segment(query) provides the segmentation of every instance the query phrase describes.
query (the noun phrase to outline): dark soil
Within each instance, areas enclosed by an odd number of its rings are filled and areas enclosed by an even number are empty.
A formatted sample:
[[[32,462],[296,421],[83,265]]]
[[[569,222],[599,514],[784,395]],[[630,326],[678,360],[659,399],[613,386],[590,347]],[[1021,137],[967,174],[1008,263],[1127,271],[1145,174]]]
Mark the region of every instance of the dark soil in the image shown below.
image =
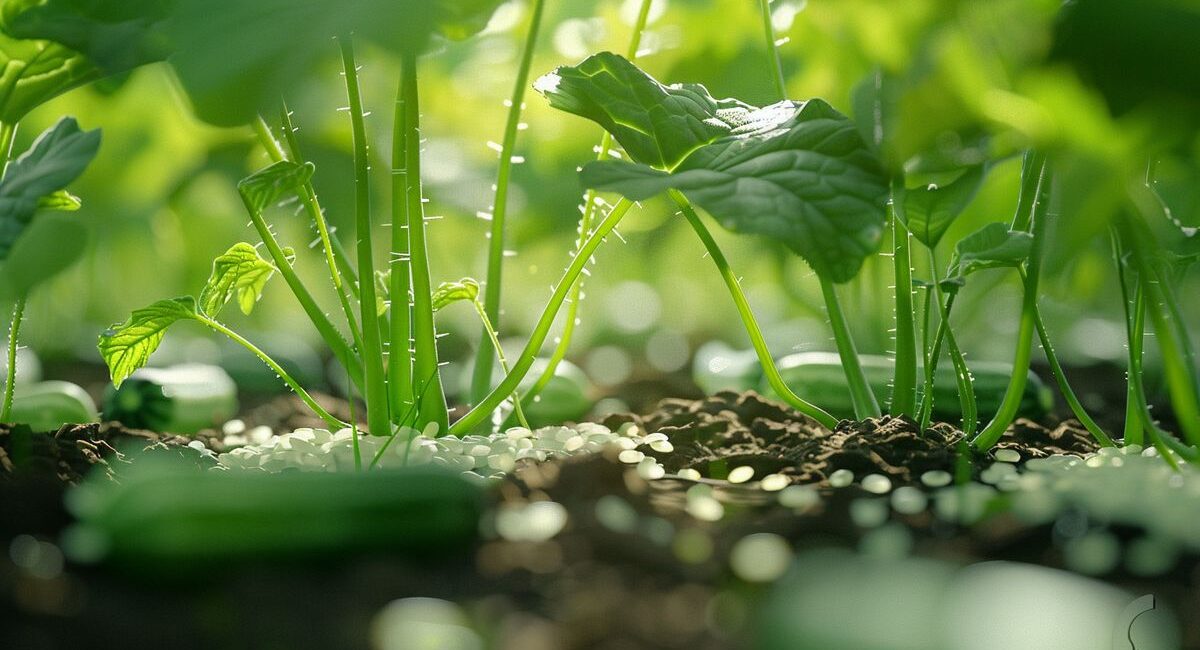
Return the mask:
[[[829,432],[797,412],[753,394],[722,393],[698,401],[666,400],[650,415],[609,417],[609,427],[628,422],[669,435],[675,450],[667,455],[643,448],[674,472],[687,467],[701,471],[726,510],[719,522],[700,522],[683,511],[683,492],[695,482],[671,478],[648,482],[610,453],[538,464],[522,462],[496,491],[493,511],[544,499],[562,504],[568,512],[567,528],[548,542],[508,541],[495,534],[489,518],[474,553],[438,562],[412,562],[399,557],[330,558],[330,562],[302,568],[271,565],[240,566],[188,585],[138,581],[105,569],[70,566],[54,580],[35,580],[0,557],[0,648],[126,647],[217,648],[367,648],[370,619],[392,599],[418,596],[441,598],[462,604],[477,629],[489,630],[488,647],[517,650],[564,648],[752,648],[756,626],[754,614],[768,589],[737,581],[728,568],[729,549],[749,532],[775,532],[801,550],[832,546],[854,548],[865,534],[849,518],[850,502],[864,493],[856,487],[827,490],[827,477],[837,469],[887,474],[895,484],[919,484],[920,473],[933,469],[954,471],[961,432],[940,424],[921,435],[916,424],[902,417],[843,423]],[[30,469],[0,479],[4,544],[16,533],[32,533],[51,540],[67,521],[61,505],[62,484],[76,481],[89,464],[109,472],[121,459],[112,451],[123,444],[178,450],[187,440],[101,425],[32,436]],[[1027,527],[1004,517],[968,531],[941,523],[926,514],[892,517],[912,532],[915,554],[964,563],[1003,558],[1058,567],[1049,527]],[[827,497],[819,506],[800,513],[781,507],[758,488],[713,481],[737,465],[751,465],[758,475],[775,471],[818,486]],[[1083,453],[1095,449],[1086,432],[1068,422],[1049,427],[1022,420],[998,447],[1018,449],[1025,459],[1053,453]],[[1200,611],[1200,576],[1193,558],[1165,579],[1147,585],[1116,576],[1114,581],[1140,593],[1153,590],[1182,613]],[[56,516],[10,528],[9,501],[32,495]],[[672,546],[682,532],[710,541],[708,556],[683,561]],[[616,528],[599,513],[615,499],[634,515],[626,526]],[[251,424],[295,422],[281,405],[272,416],[252,412],[243,418]],[[0,450],[11,458],[16,447],[12,433],[0,428]],[[1200,634],[1192,622],[1188,647],[1200,647]],[[24,497],[11,492],[21,484]]]

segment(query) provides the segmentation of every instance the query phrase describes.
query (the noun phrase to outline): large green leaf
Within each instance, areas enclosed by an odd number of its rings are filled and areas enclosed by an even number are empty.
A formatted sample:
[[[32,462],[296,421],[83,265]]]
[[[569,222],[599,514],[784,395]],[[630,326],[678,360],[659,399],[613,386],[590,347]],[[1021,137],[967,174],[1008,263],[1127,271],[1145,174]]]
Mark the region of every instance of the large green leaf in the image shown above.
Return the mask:
[[[162,32],[160,22],[168,16],[173,4],[170,0],[6,0],[0,8],[0,29],[15,38],[50,40],[83,54],[105,74],[116,74],[165,57],[169,51],[166,37]]]
[[[26,296],[36,287],[74,264],[85,252],[88,239],[88,228],[70,215],[58,214],[49,214],[40,217],[31,223],[0,265],[0,300]]]
[[[538,86],[555,107],[590,118],[610,129],[634,162],[600,161],[587,164],[581,175],[586,187],[615,191],[638,201],[672,188],[680,191],[732,231],[764,235],[783,242],[809,262],[819,275],[840,283],[856,275],[866,257],[876,252],[883,232],[888,184],[877,158],[863,140],[853,122],[819,99],[802,102],[785,101],[759,109],[733,100],[714,101],[700,85],[664,87],[620,56],[607,53],[589,58],[576,68],[562,68],[538,81]]]
[[[973,199],[981,186],[985,173],[984,165],[969,167],[961,176],[949,183],[941,186],[932,184],[919,188],[907,189],[904,194],[903,209],[896,213],[903,215],[907,229],[926,246],[932,248],[938,244],[947,230]]]
[[[30,149],[11,164],[0,183],[0,260],[4,259],[31,221],[42,203],[80,176],[98,152],[100,141],[100,130],[82,132],[74,118],[63,119],[39,136]]]
[[[952,278],[962,278],[976,271],[991,268],[1017,267],[1024,263],[1030,256],[1033,244],[1033,236],[1027,232],[1010,230],[1005,223],[991,223],[964,238],[957,244],[955,256],[948,275]]]
[[[99,336],[98,349],[109,369],[113,384],[117,387],[134,372],[145,365],[162,340],[168,327],[181,320],[195,319],[198,313],[196,300],[189,296],[159,301],[141,309],[135,310],[125,323],[112,326]]]
[[[240,309],[245,314],[250,314],[261,296],[266,283],[277,270],[274,265],[260,257],[256,248],[249,243],[239,242],[214,260],[211,274],[200,295],[199,306],[202,312],[211,317],[216,317],[226,303],[236,295]]]

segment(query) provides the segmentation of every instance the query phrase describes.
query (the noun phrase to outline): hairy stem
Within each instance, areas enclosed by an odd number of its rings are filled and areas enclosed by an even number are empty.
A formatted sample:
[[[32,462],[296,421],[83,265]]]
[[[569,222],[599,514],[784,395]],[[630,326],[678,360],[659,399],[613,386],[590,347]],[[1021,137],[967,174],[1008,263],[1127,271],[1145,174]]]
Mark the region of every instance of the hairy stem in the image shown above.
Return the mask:
[[[1000,408],[993,418],[972,442],[978,450],[987,450],[995,444],[1015,419],[1025,390],[1032,356],[1032,340],[1036,329],[1037,297],[1040,273],[1040,256],[1043,243],[1049,199],[1050,172],[1044,160],[1037,174],[1038,181],[1029,218],[1021,221],[1032,228],[1033,246],[1026,268],[1023,285],[1024,294],[1019,328],[1013,365],[1013,372]],[[1022,201],[1026,192],[1022,189]]]
[[[406,419],[410,414],[415,415],[416,402],[413,391],[413,362],[411,248],[409,233],[412,229],[412,219],[410,218],[407,121],[405,85],[402,81],[397,87],[393,118],[391,164],[391,258],[389,262],[389,309],[390,325],[388,351],[388,374],[389,402],[393,423],[397,425],[402,413]]]
[[[197,314],[193,318],[215,331],[224,335],[253,353],[281,378],[301,399],[310,409],[330,426],[332,430],[336,431],[349,426],[329,413],[314,400],[285,369],[264,352],[248,340],[217,321],[201,314]]]
[[[702,242],[709,256],[717,267],[732,297],[770,385],[779,396],[799,411],[831,429],[837,425],[837,419],[819,407],[808,402],[796,395],[784,381],[775,364],[753,312],[737,278],[730,267],[723,253],[708,230],[685,197],[676,190],[670,190],[669,194],[680,208],[684,216]]]
[[[8,335],[7,364],[7,373],[2,405],[0,409],[0,422],[8,422],[10,418],[14,394],[16,377],[18,343],[20,330],[24,313],[26,301],[24,297],[18,297],[15,302]]]
[[[506,221],[514,151],[527,89],[533,55],[544,11],[545,0],[533,0],[530,24],[512,93],[502,142],[492,211],[484,302],[486,314],[493,325],[499,328]],[[471,401],[477,401],[486,395],[491,381],[494,349],[488,333],[484,331],[481,335],[474,366],[470,395]]]
[[[353,45],[349,36],[340,36],[338,40],[341,52],[353,137],[355,180],[357,259],[360,276],[360,315],[362,326],[362,345],[361,349],[365,384],[364,397],[369,432],[374,435],[388,435],[391,431],[378,311],[373,255],[370,207],[369,154],[365,127],[364,112]]]
[[[462,435],[470,432],[488,417],[490,413],[517,390],[522,380],[532,365],[554,322],[559,309],[569,293],[570,289],[598,247],[624,217],[633,204],[623,198],[595,229],[574,257],[553,292],[524,349],[513,365],[512,369],[492,391],[449,429],[451,435]]]
[[[572,284],[562,331],[543,371],[524,396],[524,402],[527,406],[535,399],[554,377],[558,367],[566,357],[579,319],[578,313],[582,295],[583,278],[578,278]],[[575,251],[581,250],[587,239],[601,202],[596,192],[590,189],[585,192]],[[633,30],[632,37],[626,52],[626,58],[632,61],[637,58],[642,36],[645,30],[653,0],[642,0]],[[612,135],[606,131],[602,135],[598,149],[597,159],[602,160],[607,158],[612,147]]]
[[[429,383],[419,400],[420,422],[435,422],[443,432],[449,428],[447,407],[440,376],[432,302],[432,290],[426,240],[421,178],[421,139],[418,84],[417,53],[407,52],[402,55],[400,101],[404,116],[405,140],[405,194],[408,207],[411,285],[413,293],[412,310],[412,333],[414,341],[413,377],[429,377]]]
[[[889,411],[892,415],[916,416],[917,373],[916,368],[917,355],[913,300],[910,235],[903,223],[903,205],[904,195],[903,180],[893,180],[891,211],[893,246],[895,313],[895,356],[892,395]]]

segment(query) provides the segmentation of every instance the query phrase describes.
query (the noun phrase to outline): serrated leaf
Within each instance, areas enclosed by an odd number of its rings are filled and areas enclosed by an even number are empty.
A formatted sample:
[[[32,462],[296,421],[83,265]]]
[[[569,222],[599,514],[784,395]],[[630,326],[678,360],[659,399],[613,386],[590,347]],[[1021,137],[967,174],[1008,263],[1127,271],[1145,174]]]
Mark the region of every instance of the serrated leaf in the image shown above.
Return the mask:
[[[31,148],[10,164],[0,184],[0,260],[5,259],[13,246],[32,220],[43,198],[59,191],[80,176],[98,152],[100,141],[100,130],[82,132],[74,118],[65,118],[40,135]]]
[[[214,260],[211,274],[200,295],[199,308],[205,314],[211,317],[216,317],[226,303],[236,295],[239,306],[244,314],[250,314],[256,303],[261,297],[265,285],[276,270],[274,265],[260,257],[256,248],[248,243],[242,242],[235,245]]]
[[[194,298],[189,296],[159,301],[133,312],[128,320],[121,324],[114,325],[99,336],[98,348],[109,369],[113,384],[117,387],[134,372],[145,365],[162,340],[167,329],[177,321],[197,318],[197,305]]]
[[[79,210],[82,206],[82,202],[80,198],[71,194],[65,190],[60,190],[44,196],[39,199],[36,207],[41,210],[47,210],[71,212]]]
[[[1030,257],[1033,245],[1033,236],[1027,232],[1010,230],[1005,223],[991,223],[964,238],[957,244],[955,258],[950,270],[950,278],[962,278],[977,271],[990,268],[1018,267]]]
[[[316,168],[312,163],[298,164],[290,161],[279,161],[238,182],[238,189],[248,209],[256,213],[263,212],[286,194],[296,192],[310,180]]]
[[[985,169],[983,165],[969,167],[960,177],[951,182],[940,186],[931,184],[921,188],[905,189],[902,208],[897,214],[902,215],[907,229],[926,246],[932,248],[936,246],[949,228],[975,197],[984,179]]]
[[[477,298],[479,293],[479,283],[471,278],[464,278],[455,282],[442,282],[432,294],[432,305],[435,312],[455,302],[464,301],[474,302]]]
[[[115,74],[127,71],[146,63],[162,60],[168,53],[167,43],[160,24],[168,15],[174,4],[171,0],[6,0],[0,8],[0,29],[15,38],[51,40],[83,54],[107,75]]]

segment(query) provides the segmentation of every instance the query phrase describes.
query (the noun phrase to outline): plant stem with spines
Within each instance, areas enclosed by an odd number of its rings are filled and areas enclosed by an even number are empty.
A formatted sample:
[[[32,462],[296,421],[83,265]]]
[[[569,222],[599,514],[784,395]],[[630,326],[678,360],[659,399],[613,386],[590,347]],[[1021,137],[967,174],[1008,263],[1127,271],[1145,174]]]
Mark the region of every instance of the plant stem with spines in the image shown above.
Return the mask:
[[[534,400],[556,375],[557,368],[566,357],[578,322],[578,313],[582,295],[582,278],[578,278],[572,285],[562,332],[545,368],[523,398],[525,405],[529,405]],[[578,233],[576,251],[581,250],[591,229],[599,201],[597,193],[589,188],[585,193]],[[653,0],[642,0],[633,30],[631,40],[626,52],[628,60],[636,60],[642,36],[646,27]],[[603,160],[608,156],[612,146],[612,135],[606,131],[602,135],[598,150],[597,160]]]
[[[0,406],[0,422],[7,422],[11,416],[11,411],[15,388],[18,344],[20,328],[23,318],[25,306],[25,296],[19,296],[14,303],[13,315],[9,330],[8,345],[7,374],[3,397]],[[11,158],[11,154],[16,132],[16,124],[4,122],[0,124],[0,178],[2,178]]]
[[[411,285],[413,294],[412,309],[412,330],[414,345],[413,377],[429,377],[429,384],[419,402],[420,422],[435,422],[443,432],[449,428],[447,406],[439,372],[435,325],[432,304],[432,288],[427,250],[421,178],[421,148],[417,53],[405,52],[401,58],[401,100],[404,113],[405,142],[405,195],[408,207]]]
[[[856,418],[861,420],[881,416],[881,410],[859,361],[857,350],[833,283],[825,278],[819,278],[830,323],[851,394]]]
[[[390,431],[390,417],[377,304],[373,255],[370,203],[369,156],[361,92],[352,41],[349,36],[339,36],[338,41],[341,52],[353,137],[355,184],[357,259],[360,276],[360,315],[362,330],[362,346],[361,351],[365,384],[364,397],[369,432],[373,435],[388,435]]]
[[[903,222],[904,185],[902,180],[894,179],[892,185],[891,219],[892,223],[895,309],[895,354],[892,396],[889,411],[892,415],[905,415],[916,418],[917,404],[916,338],[913,314],[911,254],[910,235]]]
[[[545,0],[532,0],[532,11],[529,28],[511,98],[501,149],[493,205],[485,286],[484,307],[489,320],[496,327],[500,327],[500,312],[506,221],[514,151],[534,52],[544,11]],[[491,382],[494,349],[488,333],[484,331],[481,335],[476,355],[470,395],[471,401],[477,401],[486,395]]]
[[[246,203],[246,208],[253,224],[279,273],[334,356],[348,372],[356,385],[362,386],[364,379],[362,364],[351,348],[329,319],[327,315],[316,302],[307,288],[289,263],[286,255],[260,212]],[[257,121],[255,125],[256,130],[260,130],[260,139],[274,141],[266,127],[265,123]]]
[[[391,167],[391,258],[389,262],[389,321],[388,372],[389,402],[393,424],[397,424],[400,414],[419,416],[413,409],[417,406],[413,390],[413,362],[411,248],[409,233],[412,227],[408,197],[407,138],[404,82],[398,84],[394,110],[392,136]]]
[[[481,401],[449,429],[452,435],[463,435],[470,432],[488,417],[490,413],[517,390],[522,380],[535,360],[553,325],[559,309],[569,294],[572,286],[595,251],[624,217],[633,204],[623,198],[597,226],[574,257],[554,290],[523,351],[503,380]]]

